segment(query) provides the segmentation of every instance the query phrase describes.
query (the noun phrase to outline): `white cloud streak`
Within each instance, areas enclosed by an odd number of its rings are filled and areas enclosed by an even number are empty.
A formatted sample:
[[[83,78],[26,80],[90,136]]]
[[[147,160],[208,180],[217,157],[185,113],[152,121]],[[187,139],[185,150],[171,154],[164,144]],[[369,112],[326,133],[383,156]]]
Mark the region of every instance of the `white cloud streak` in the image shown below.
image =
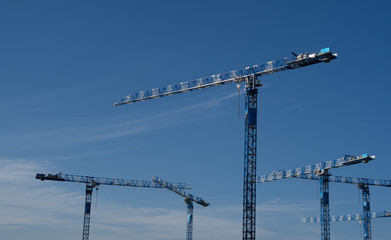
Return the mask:
[[[33,178],[36,172],[49,171],[54,167],[46,164],[20,159],[6,159],[0,158],[0,208],[0,230],[3,234],[3,238],[10,240],[23,238],[33,240],[58,239],[58,240],[75,238],[81,235],[84,205],[84,195],[79,192],[71,191],[64,185],[49,181],[41,182]],[[181,205],[181,210],[153,207],[143,207],[135,208],[130,205],[102,198],[97,210],[93,209],[91,220],[91,240],[112,239],[127,239],[132,238],[145,240],[160,239],[183,239],[185,235],[185,212]],[[194,236],[198,239],[212,240],[225,239],[232,240],[241,238],[241,206],[211,206],[206,209],[195,208],[194,221]],[[277,222],[276,216],[288,211],[294,215],[315,207],[302,204],[284,204],[277,201],[258,205],[258,214],[269,218],[268,222]],[[267,237],[271,239],[279,239],[280,233],[263,222],[257,231],[259,236]]]
[[[29,132],[18,134],[10,134],[0,136],[0,141],[3,145],[8,144],[22,147],[27,146],[31,147],[37,145],[46,147],[55,145],[60,146],[78,143],[99,141],[118,138],[152,131],[176,125],[212,118],[215,116],[198,114],[200,112],[215,108],[228,99],[232,98],[237,95],[233,93],[221,97],[212,99],[195,104],[190,105],[177,109],[138,119],[120,122],[116,119],[105,119],[104,122],[93,122],[83,123],[74,127],[51,129],[41,129],[33,132]],[[184,114],[191,115],[191,117],[182,118]],[[112,123],[107,124],[108,121]]]

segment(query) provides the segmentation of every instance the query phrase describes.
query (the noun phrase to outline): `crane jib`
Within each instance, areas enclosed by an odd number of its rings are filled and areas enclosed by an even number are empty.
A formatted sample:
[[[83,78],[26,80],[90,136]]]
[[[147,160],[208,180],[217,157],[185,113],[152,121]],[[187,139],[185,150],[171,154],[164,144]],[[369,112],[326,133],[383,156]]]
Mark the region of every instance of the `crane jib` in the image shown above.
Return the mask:
[[[251,66],[241,69],[219,74],[171,85],[164,87],[130,94],[116,102],[113,106],[117,106],[132,103],[168,96],[206,88],[236,82],[243,82],[247,77],[252,76],[258,77],[286,70],[299,68],[323,62],[329,62],[332,60],[337,58],[337,54],[332,54],[329,48],[324,48],[318,53],[307,54],[309,53],[296,55],[293,59],[290,60],[286,58],[275,61],[271,61],[264,64]]]

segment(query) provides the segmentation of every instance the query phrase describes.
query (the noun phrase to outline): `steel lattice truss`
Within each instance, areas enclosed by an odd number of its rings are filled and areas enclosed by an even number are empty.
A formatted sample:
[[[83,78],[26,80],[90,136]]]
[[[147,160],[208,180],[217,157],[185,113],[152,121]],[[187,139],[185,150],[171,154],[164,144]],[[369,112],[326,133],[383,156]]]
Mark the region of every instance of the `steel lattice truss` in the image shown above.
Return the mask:
[[[154,182],[161,185],[163,187],[185,198],[185,202],[187,207],[187,212],[186,233],[186,240],[192,240],[193,232],[193,213],[194,209],[193,202],[195,202],[205,207],[209,205],[209,203],[205,201],[201,198],[197,197],[182,190],[171,186],[165,181],[164,180],[157,177],[153,177],[152,180]]]
[[[244,167],[243,200],[243,225],[242,232],[243,240],[255,240],[256,220],[256,182],[255,184],[256,176],[256,160],[257,126],[257,88],[246,91],[246,108],[247,110],[245,118],[246,118],[245,127],[245,146]]]
[[[362,163],[367,163],[367,162],[375,159],[375,156],[370,156],[367,154],[361,154],[363,155],[355,156],[345,155],[344,157],[336,160],[316,164],[294,169],[288,170],[284,170],[274,171],[273,173],[259,177],[256,182],[261,183],[273,181],[288,178],[299,178],[315,180],[319,180],[320,184],[320,212],[321,234],[321,240],[330,240],[330,221],[329,192],[329,188],[330,176],[328,172],[330,169]],[[354,181],[353,179],[345,178],[341,177],[340,180],[343,181]],[[362,180],[368,182],[366,178]],[[361,186],[365,186],[362,183]]]
[[[391,187],[391,180],[372,179],[364,178],[358,178],[350,177],[338,176],[330,175],[328,179],[329,179],[330,182],[345,183],[355,184],[360,185],[360,184],[367,185],[378,186]],[[320,178],[319,174],[313,173],[309,173],[311,174],[290,175],[289,177],[285,176],[284,178],[296,178],[303,179],[316,180],[320,180]],[[274,180],[269,180],[266,175],[258,178],[257,181],[259,183],[268,182]]]
[[[196,197],[193,195],[182,190],[172,186],[172,184],[161,179],[155,176],[155,177],[152,178],[152,181],[161,187],[166,188],[178,194],[195,202],[205,207],[209,205],[210,204],[202,199],[203,198]]]
[[[311,177],[319,179],[314,175],[310,175],[313,173],[319,173],[325,170],[351,165],[359,163],[366,163],[370,161],[375,159],[375,155],[370,156],[367,154],[363,154],[358,156],[351,156],[347,155],[343,158],[338,158],[340,159],[325,162],[294,169],[286,170],[279,170],[275,171],[271,174],[263,175],[257,178],[257,183],[261,183],[273,181],[282,179],[287,178],[291,178],[303,176],[302,178],[306,178],[310,179]],[[341,181],[347,181],[345,182],[354,181],[358,181],[348,177],[340,177]],[[338,180],[338,176],[333,179]],[[381,182],[372,181],[375,183],[379,183]],[[304,176],[308,174],[308,177]]]
[[[331,220],[332,222],[345,221],[362,221],[363,219],[363,215],[361,214],[349,214],[345,215],[331,216]],[[378,218],[391,217],[391,212],[389,211],[384,211],[382,212],[373,212],[370,214],[370,218],[374,219]],[[320,223],[320,217],[309,217],[311,218],[306,218],[302,219],[302,222],[305,223]]]
[[[88,240],[89,238],[90,221],[91,209],[91,201],[92,197],[93,189],[100,185],[123,186],[131,187],[154,188],[164,188],[161,184],[156,183],[152,181],[136,180],[131,180],[111,178],[94,177],[90,176],[84,176],[65,174],[60,173],[56,174],[50,174],[36,173],[36,179],[40,179],[42,181],[46,180],[68,182],[86,183],[85,208],[84,214],[83,229],[82,240]],[[189,185],[185,183],[179,183],[165,182],[166,186],[171,187],[177,189],[190,189]]]
[[[46,174],[39,173],[36,175],[36,179],[44,180],[63,181],[71,182],[88,183],[94,183],[100,185],[104,185],[127,186],[132,187],[155,188],[164,188],[160,185],[152,181],[140,180],[132,180],[112,178],[95,177],[89,176],[84,176],[65,174],[60,173],[56,174]],[[189,184],[184,183],[180,183],[166,182],[167,186],[180,189],[191,189]]]
[[[247,77],[252,76],[258,77],[290,69],[294,69],[322,62],[327,62],[333,59],[337,58],[337,54],[333,54],[329,52],[324,52],[309,54],[301,54],[293,59],[286,58],[275,61],[271,61],[264,64],[251,66],[241,69],[197,79],[192,81],[187,81],[177,84],[169,85],[165,87],[134,93],[122,98],[114,104],[116,106],[131,103],[177,94],[206,88],[236,82],[243,82]]]

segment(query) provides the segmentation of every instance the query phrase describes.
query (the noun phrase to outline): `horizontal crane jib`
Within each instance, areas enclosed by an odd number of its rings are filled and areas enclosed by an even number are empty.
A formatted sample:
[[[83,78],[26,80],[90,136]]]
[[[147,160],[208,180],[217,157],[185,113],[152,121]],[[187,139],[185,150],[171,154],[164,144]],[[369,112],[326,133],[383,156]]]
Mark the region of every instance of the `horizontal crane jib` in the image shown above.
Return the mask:
[[[363,218],[362,214],[347,214],[349,215],[345,215],[331,216],[331,221],[335,222],[340,221],[348,221],[357,220],[361,221],[364,219]],[[371,213],[370,217],[373,219],[377,218],[390,217],[391,217],[391,212],[387,211],[382,211],[384,212],[375,212]],[[305,223],[318,223],[320,222],[320,218],[318,217],[312,217],[308,218],[302,219],[302,222]]]
[[[328,181],[330,182],[345,183],[355,184],[360,185],[360,184],[365,185],[380,186],[387,187],[391,187],[391,180],[370,179],[366,178],[358,178],[339,176],[334,176],[332,175],[328,177]],[[309,173],[311,174],[304,174],[292,176],[294,178],[306,179],[313,180],[320,180],[320,176],[318,174],[314,173]]]
[[[125,186],[134,187],[155,188],[163,188],[161,185],[151,181],[139,180],[130,180],[124,179],[108,178],[84,176],[65,174],[60,173],[56,174],[50,174],[36,173],[36,179],[40,179],[42,181],[46,180],[59,181],[75,182],[84,183],[93,183],[97,185],[106,185]],[[189,184],[183,183],[178,183],[168,182],[167,185],[173,187],[180,189],[191,189]]]
[[[288,170],[282,170],[276,171],[270,174],[261,176],[257,178],[257,183],[261,183],[266,182],[288,178],[299,176],[305,174],[316,173],[320,173],[325,170],[361,163],[366,163],[370,161],[375,159],[375,155],[370,156],[367,154],[361,154],[363,155],[355,156],[345,155],[345,157],[339,159],[317,164],[311,165],[304,167]]]
[[[209,205],[210,204],[202,199],[203,198],[196,197],[193,195],[182,190],[169,185],[167,182],[157,177],[153,177],[152,180],[154,182],[162,186],[163,187],[168,189],[186,198],[187,199],[189,199],[205,207]]]
[[[299,68],[322,62],[328,62],[333,59],[337,58],[337,54],[332,54],[328,48],[320,50],[322,51],[318,53],[308,54],[300,54],[290,61],[286,58],[275,61],[271,61],[262,65],[256,65],[242,69],[236,70],[229,72],[210,76],[198,79],[192,81],[188,81],[160,88],[156,88],[151,90],[138,92],[127,96],[114,103],[114,106],[116,106],[143,101],[186,92],[222,85],[235,82],[243,82],[247,77],[252,76],[258,77],[286,70]]]

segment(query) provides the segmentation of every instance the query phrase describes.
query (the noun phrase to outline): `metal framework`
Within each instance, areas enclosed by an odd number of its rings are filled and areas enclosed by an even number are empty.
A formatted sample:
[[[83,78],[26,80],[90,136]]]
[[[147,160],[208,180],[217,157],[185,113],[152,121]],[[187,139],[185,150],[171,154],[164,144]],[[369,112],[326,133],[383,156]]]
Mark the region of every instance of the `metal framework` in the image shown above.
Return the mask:
[[[193,202],[195,202],[205,207],[209,205],[209,203],[205,201],[201,198],[199,198],[180,189],[171,186],[165,181],[164,180],[157,177],[152,177],[152,181],[173,192],[185,198],[185,202],[187,207],[187,213],[186,234],[186,240],[192,240],[193,236],[193,212],[194,208],[193,206]]]
[[[363,215],[361,214],[347,214],[349,215],[345,215],[331,216],[331,220],[332,222],[347,221],[355,221],[355,220],[359,221],[363,221]],[[370,214],[370,218],[373,219],[380,218],[384,218],[391,217],[391,212],[389,211],[384,211],[380,212],[374,212]],[[309,217],[311,218],[306,218],[302,219],[302,222],[305,223],[320,223],[320,217]]]
[[[87,183],[86,186],[85,206],[84,218],[83,225],[83,229],[82,240],[88,240],[89,238],[90,219],[91,208],[91,204],[93,188],[97,186],[93,183]]]
[[[363,214],[363,230],[364,240],[370,240],[372,239],[371,234],[371,226],[370,207],[370,197],[369,186],[366,184],[358,184],[358,187],[361,189],[362,193]]]
[[[116,106],[148,100],[206,88],[235,82],[238,83],[245,82],[246,90],[246,114],[251,117],[246,116],[245,131],[244,175],[243,188],[243,227],[242,232],[243,240],[255,240],[256,192],[256,188],[254,183],[256,176],[256,136],[257,124],[256,120],[257,110],[256,104],[257,92],[257,88],[262,86],[258,77],[287,70],[300,68],[323,62],[327,63],[337,58],[337,54],[332,54],[329,48],[323,48],[320,52],[309,54],[308,53],[296,55],[291,59],[286,58],[275,61],[271,61],[262,65],[256,65],[233,71],[202,78],[196,80],[183,82],[176,84],[141,92],[130,94],[113,104]]]
[[[319,180],[320,184],[320,206],[321,240],[330,240],[330,218],[329,195],[329,184],[331,176],[329,174],[328,170],[335,168],[352,165],[360,163],[366,163],[370,161],[375,159],[375,155],[371,156],[367,154],[363,154],[358,156],[345,155],[344,157],[339,159],[307,166],[295,169],[274,171],[273,173],[266,175],[261,176],[257,178],[257,183],[261,183],[273,181],[288,178],[299,178],[315,180]],[[339,177],[339,179],[354,181],[359,181],[356,179],[351,179]],[[364,181],[368,182],[367,180]]]
[[[363,230],[364,240],[372,240],[371,233],[371,219],[370,206],[370,196],[369,185],[387,187],[391,187],[391,180],[368,179],[366,178],[357,178],[338,176],[329,176],[327,181],[332,182],[345,183],[356,184],[361,191],[362,195],[362,202],[363,212],[361,216],[360,216],[363,223]],[[305,174],[298,176],[296,178],[308,179],[313,180],[319,180],[320,176],[313,174]]]
[[[362,195],[363,214],[359,216],[363,222],[363,230],[364,240],[372,240],[371,233],[371,218],[375,218],[370,214],[370,196],[369,185],[376,186],[391,187],[391,180],[370,179],[366,178],[357,178],[338,176],[334,176],[328,175],[328,181],[330,182],[347,183],[352,184],[356,184],[361,191]],[[295,176],[295,178],[314,180],[320,180],[322,177],[317,174],[304,174]],[[332,219],[331,221],[336,221]]]
[[[187,215],[186,232],[186,240],[192,240],[193,234],[193,209],[194,211],[193,201],[189,198],[185,198],[185,202],[187,206]]]
[[[85,183],[86,185],[85,206],[83,226],[82,240],[88,240],[89,238],[90,221],[91,209],[91,201],[92,197],[93,189],[100,185],[104,185],[123,186],[132,187],[155,188],[163,188],[161,185],[151,181],[137,180],[131,180],[111,178],[94,177],[88,176],[84,176],[65,174],[60,173],[56,174],[49,174],[37,173],[35,178],[42,181],[46,180],[59,181],[70,182]],[[166,185],[172,187],[179,189],[190,189],[190,185],[185,183],[179,183],[167,182]]]
[[[255,239],[256,219],[256,185],[255,181],[256,175],[256,158],[257,136],[257,95],[258,89],[254,86],[246,90],[246,107],[247,111],[245,115],[245,140],[244,163],[243,209],[243,239]]]
[[[374,155],[370,156],[366,154],[356,156],[346,155],[342,158],[334,160],[307,166],[288,170],[277,170],[270,174],[264,175],[257,177],[257,183],[261,183],[273,181],[288,178],[296,178],[294,177],[307,178],[315,177],[317,176],[310,173],[320,173],[324,170],[328,170],[345,166],[361,163],[367,163],[375,159],[377,157]],[[353,178],[345,177],[336,177],[330,176],[330,179],[335,179],[339,178],[343,181],[355,183]],[[373,180],[374,183],[381,183],[381,180]],[[320,180],[317,177],[316,180]]]
[[[321,239],[324,240],[330,240],[330,217],[329,196],[329,174],[327,169],[325,169],[323,173],[319,176],[320,178],[320,207],[321,205],[320,211],[320,215],[322,220],[321,223]]]
[[[331,221],[355,220],[359,220],[363,222],[363,230],[364,240],[371,240],[371,219],[381,217],[390,217],[390,212],[374,213],[370,214],[370,194],[369,187],[370,185],[375,186],[391,187],[391,180],[370,179],[366,178],[357,178],[340,176],[336,176],[328,175],[327,180],[329,182],[356,184],[361,191],[362,195],[362,203],[363,211],[362,215],[354,215],[356,216],[348,215],[343,215],[336,217],[331,217]],[[289,177],[302,179],[317,180],[322,181],[322,175],[311,173],[307,174],[288,175]],[[319,219],[324,219],[324,213],[322,217],[322,214],[325,210],[321,210],[321,218],[309,218],[304,220],[307,222],[312,222],[316,221],[322,223]],[[266,176],[262,176],[263,182],[267,182],[271,180]],[[327,227],[327,225],[323,225],[322,230]],[[326,188],[321,186],[321,197],[322,195],[322,188]],[[340,219],[342,220],[335,220]],[[329,220],[330,223],[330,217]]]

